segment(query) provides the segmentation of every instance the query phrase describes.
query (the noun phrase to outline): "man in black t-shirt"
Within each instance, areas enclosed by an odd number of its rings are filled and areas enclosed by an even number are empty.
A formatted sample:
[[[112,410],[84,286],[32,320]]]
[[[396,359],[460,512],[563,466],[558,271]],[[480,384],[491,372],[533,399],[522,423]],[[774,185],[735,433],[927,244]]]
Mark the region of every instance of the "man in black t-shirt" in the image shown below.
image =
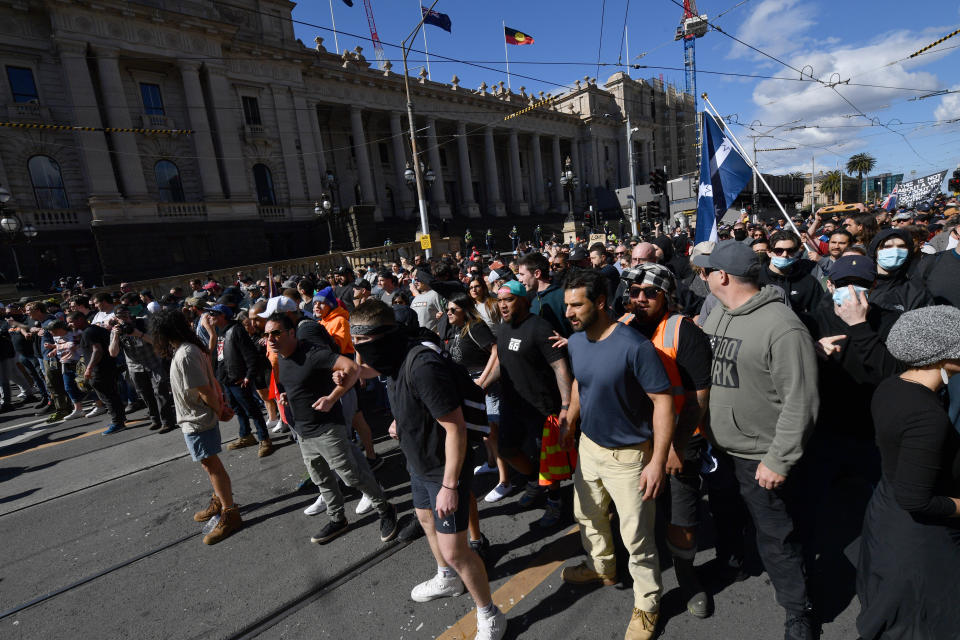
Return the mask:
[[[484,383],[488,385],[498,379],[502,379],[501,426],[498,444],[501,457],[518,471],[528,477],[526,489],[519,502],[522,507],[529,507],[544,493],[538,479],[538,467],[530,457],[531,452],[539,458],[539,449],[530,450],[530,445],[542,434],[547,417],[558,416],[561,432],[565,426],[572,385],[572,378],[566,356],[566,348],[554,346],[554,329],[546,320],[530,313],[530,303],[525,287],[516,280],[505,283],[498,291],[498,306],[504,322],[499,326],[497,338],[499,365]],[[538,524],[544,527],[553,526],[560,520],[561,508],[557,483],[552,483],[546,511]]]
[[[101,326],[90,324],[83,312],[75,311],[69,315],[68,319],[71,329],[82,332],[81,345],[87,357],[84,379],[93,387],[101,401],[108,407],[112,420],[104,435],[113,434],[125,428],[125,406],[118,392],[118,370],[115,359],[109,355],[110,332]]]
[[[378,300],[369,300],[357,306],[351,317],[351,330],[365,378],[381,375],[391,377],[390,404],[396,419],[391,429],[408,461],[414,507],[438,566],[437,575],[413,588],[412,600],[423,602],[442,597],[460,595],[466,587],[477,605],[478,638],[500,640],[506,631],[506,617],[492,602],[489,583],[482,560],[469,546],[467,540],[471,470],[464,463],[467,444],[461,397],[451,379],[448,363],[431,348],[421,347],[398,327],[391,307]]]
[[[279,402],[292,407],[297,420],[292,427],[297,433],[302,456],[314,483],[318,485],[331,520],[311,541],[322,545],[344,533],[349,527],[344,511],[344,499],[338,484],[338,475],[346,485],[363,492],[369,499],[379,515],[381,541],[393,540],[398,530],[395,508],[389,503],[367,464],[360,457],[350,441],[340,399],[357,381],[358,368],[355,362],[320,344],[297,339],[294,322],[286,314],[278,313],[267,321],[264,332],[268,347],[280,356],[278,381],[284,387]],[[343,378],[339,386],[331,380],[335,371]]]

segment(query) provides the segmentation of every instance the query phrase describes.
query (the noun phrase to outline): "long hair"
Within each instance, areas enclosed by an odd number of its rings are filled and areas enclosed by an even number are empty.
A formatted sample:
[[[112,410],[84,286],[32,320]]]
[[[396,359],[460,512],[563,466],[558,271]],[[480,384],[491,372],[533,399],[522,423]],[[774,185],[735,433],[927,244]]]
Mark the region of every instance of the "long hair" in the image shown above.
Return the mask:
[[[477,322],[483,322],[476,311],[475,302],[469,295],[460,292],[456,292],[448,299],[448,303],[452,303],[458,307],[463,311],[465,320],[464,325],[460,331],[461,338],[466,337],[469,332],[471,325]]]
[[[156,353],[160,356],[166,358],[172,357],[173,353],[180,344],[186,343],[193,344],[207,354],[208,350],[194,331],[181,311],[175,309],[171,310],[162,310],[150,316],[149,328]]]
[[[473,276],[468,283],[468,287],[475,282],[479,283],[482,292],[478,301],[475,301],[475,304],[483,304],[487,310],[490,318],[497,322],[500,320],[500,315],[499,308],[494,297],[490,295],[487,283],[482,276]]]

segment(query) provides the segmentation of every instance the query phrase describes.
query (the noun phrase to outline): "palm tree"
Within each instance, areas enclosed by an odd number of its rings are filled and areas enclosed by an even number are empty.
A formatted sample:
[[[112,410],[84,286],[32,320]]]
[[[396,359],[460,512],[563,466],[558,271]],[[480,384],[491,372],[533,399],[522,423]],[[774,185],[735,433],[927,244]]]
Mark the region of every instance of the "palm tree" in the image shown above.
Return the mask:
[[[821,179],[819,187],[820,192],[828,196],[832,195],[835,196],[841,192],[841,174],[839,170],[835,170],[825,173]]]
[[[876,159],[866,153],[860,153],[852,156],[848,161],[846,165],[846,171],[851,174],[856,173],[858,177],[858,194],[863,194],[863,177],[864,173],[868,173],[873,170],[876,165]]]

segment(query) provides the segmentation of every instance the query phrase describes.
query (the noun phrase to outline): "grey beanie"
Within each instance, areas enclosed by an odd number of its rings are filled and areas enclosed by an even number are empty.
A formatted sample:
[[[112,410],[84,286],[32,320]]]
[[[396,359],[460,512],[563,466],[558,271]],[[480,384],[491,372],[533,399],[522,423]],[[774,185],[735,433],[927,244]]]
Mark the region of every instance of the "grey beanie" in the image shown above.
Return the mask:
[[[905,312],[895,322],[888,335],[886,345],[892,355],[910,367],[919,367],[943,361],[960,359],[960,309],[947,305],[935,305]]]

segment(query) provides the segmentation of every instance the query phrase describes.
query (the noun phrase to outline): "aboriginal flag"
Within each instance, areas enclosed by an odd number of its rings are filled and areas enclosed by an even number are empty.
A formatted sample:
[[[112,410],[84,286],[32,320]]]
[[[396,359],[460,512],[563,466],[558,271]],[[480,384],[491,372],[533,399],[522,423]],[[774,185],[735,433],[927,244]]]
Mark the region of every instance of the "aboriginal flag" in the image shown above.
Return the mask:
[[[514,45],[530,45],[534,44],[534,38],[530,34],[514,29],[505,26],[505,37],[506,43]]]

